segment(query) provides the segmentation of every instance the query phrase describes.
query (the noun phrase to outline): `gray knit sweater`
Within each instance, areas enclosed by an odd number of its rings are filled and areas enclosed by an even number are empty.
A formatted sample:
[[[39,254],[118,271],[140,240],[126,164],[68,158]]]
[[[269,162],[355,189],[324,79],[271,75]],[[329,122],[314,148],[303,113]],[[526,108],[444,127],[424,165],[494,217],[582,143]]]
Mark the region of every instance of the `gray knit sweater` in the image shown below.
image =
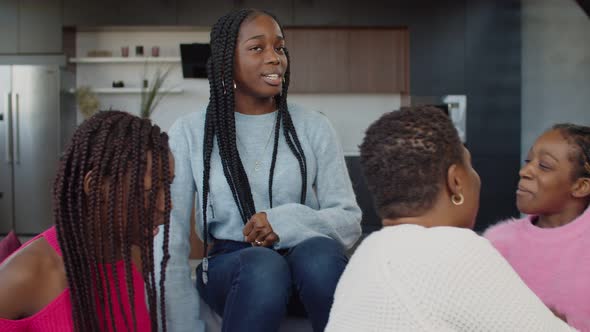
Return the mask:
[[[300,204],[301,175],[298,163],[286,143],[281,129],[273,186],[273,209],[269,205],[268,188],[269,174],[274,138],[274,125],[277,112],[261,115],[247,115],[235,113],[238,150],[248,177],[257,211],[264,211],[275,232],[281,239],[276,248],[290,248],[309,238],[319,236],[334,238],[348,249],[357,241],[361,233],[361,211],[357,205],[341,147],[335,131],[325,116],[317,112],[305,110],[295,105],[289,105],[289,110],[307,161],[307,192],[305,204]],[[202,324],[198,320],[198,300],[195,287],[191,284],[188,257],[190,249],[189,234],[189,223],[193,200],[195,196],[197,233],[203,238],[201,210],[203,171],[203,144],[205,111],[190,114],[177,120],[170,130],[170,146],[175,159],[175,177],[171,191],[173,207],[171,218],[169,250],[171,256],[168,264],[166,280],[166,312],[169,331],[194,331]],[[217,144],[215,141],[211,160],[210,191],[207,214],[210,235],[217,239],[243,241],[242,230],[244,226],[223,172]],[[156,238],[155,249],[160,247],[163,231]],[[163,255],[156,249],[156,261]]]

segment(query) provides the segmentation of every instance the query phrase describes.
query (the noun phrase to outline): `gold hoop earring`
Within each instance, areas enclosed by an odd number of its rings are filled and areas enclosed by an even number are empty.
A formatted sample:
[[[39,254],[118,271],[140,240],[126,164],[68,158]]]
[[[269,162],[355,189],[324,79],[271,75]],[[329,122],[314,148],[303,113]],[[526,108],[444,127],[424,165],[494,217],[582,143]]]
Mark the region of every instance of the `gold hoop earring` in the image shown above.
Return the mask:
[[[464,202],[464,197],[460,192],[458,195],[454,194],[451,196],[451,200],[454,205],[458,206],[463,204]]]

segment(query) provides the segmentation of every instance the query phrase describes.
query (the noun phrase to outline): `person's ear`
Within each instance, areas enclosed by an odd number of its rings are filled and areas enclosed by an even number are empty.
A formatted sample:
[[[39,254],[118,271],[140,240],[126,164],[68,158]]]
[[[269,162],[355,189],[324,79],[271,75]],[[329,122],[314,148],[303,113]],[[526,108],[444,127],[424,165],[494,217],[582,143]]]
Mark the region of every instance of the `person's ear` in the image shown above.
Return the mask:
[[[93,171],[91,170],[85,175],[84,180],[83,188],[86,195],[89,195],[91,186],[93,181],[95,180],[94,178]]]
[[[590,178],[586,177],[582,177],[578,179],[577,179],[574,184],[572,190],[572,196],[576,198],[584,198],[589,196],[590,194]]]
[[[447,171],[447,186],[451,201],[454,205],[458,206],[463,204],[465,198],[463,194],[463,189],[465,185],[465,174],[463,166],[456,164],[452,164]]]
[[[456,164],[452,164],[447,171],[447,178],[446,183],[448,190],[451,195],[457,195],[461,194],[463,182],[461,176],[461,171],[460,167]]]

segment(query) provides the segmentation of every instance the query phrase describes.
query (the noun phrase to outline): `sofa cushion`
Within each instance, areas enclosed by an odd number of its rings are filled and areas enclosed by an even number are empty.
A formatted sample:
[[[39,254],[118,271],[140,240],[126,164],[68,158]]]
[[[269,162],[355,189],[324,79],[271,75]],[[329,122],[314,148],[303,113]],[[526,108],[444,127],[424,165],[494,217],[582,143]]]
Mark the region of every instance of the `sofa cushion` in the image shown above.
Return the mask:
[[[4,261],[4,260],[21,246],[21,244],[19,240],[14,232],[10,232],[7,236],[0,241],[0,262]]]

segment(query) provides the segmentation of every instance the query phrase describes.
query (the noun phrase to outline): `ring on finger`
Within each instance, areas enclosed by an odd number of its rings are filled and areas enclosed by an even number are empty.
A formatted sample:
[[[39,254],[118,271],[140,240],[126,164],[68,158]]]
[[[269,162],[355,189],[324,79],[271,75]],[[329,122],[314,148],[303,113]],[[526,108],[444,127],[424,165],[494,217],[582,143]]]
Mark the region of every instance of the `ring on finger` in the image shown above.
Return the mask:
[[[257,240],[255,240],[255,244],[259,246],[261,246],[263,243],[263,241]]]

